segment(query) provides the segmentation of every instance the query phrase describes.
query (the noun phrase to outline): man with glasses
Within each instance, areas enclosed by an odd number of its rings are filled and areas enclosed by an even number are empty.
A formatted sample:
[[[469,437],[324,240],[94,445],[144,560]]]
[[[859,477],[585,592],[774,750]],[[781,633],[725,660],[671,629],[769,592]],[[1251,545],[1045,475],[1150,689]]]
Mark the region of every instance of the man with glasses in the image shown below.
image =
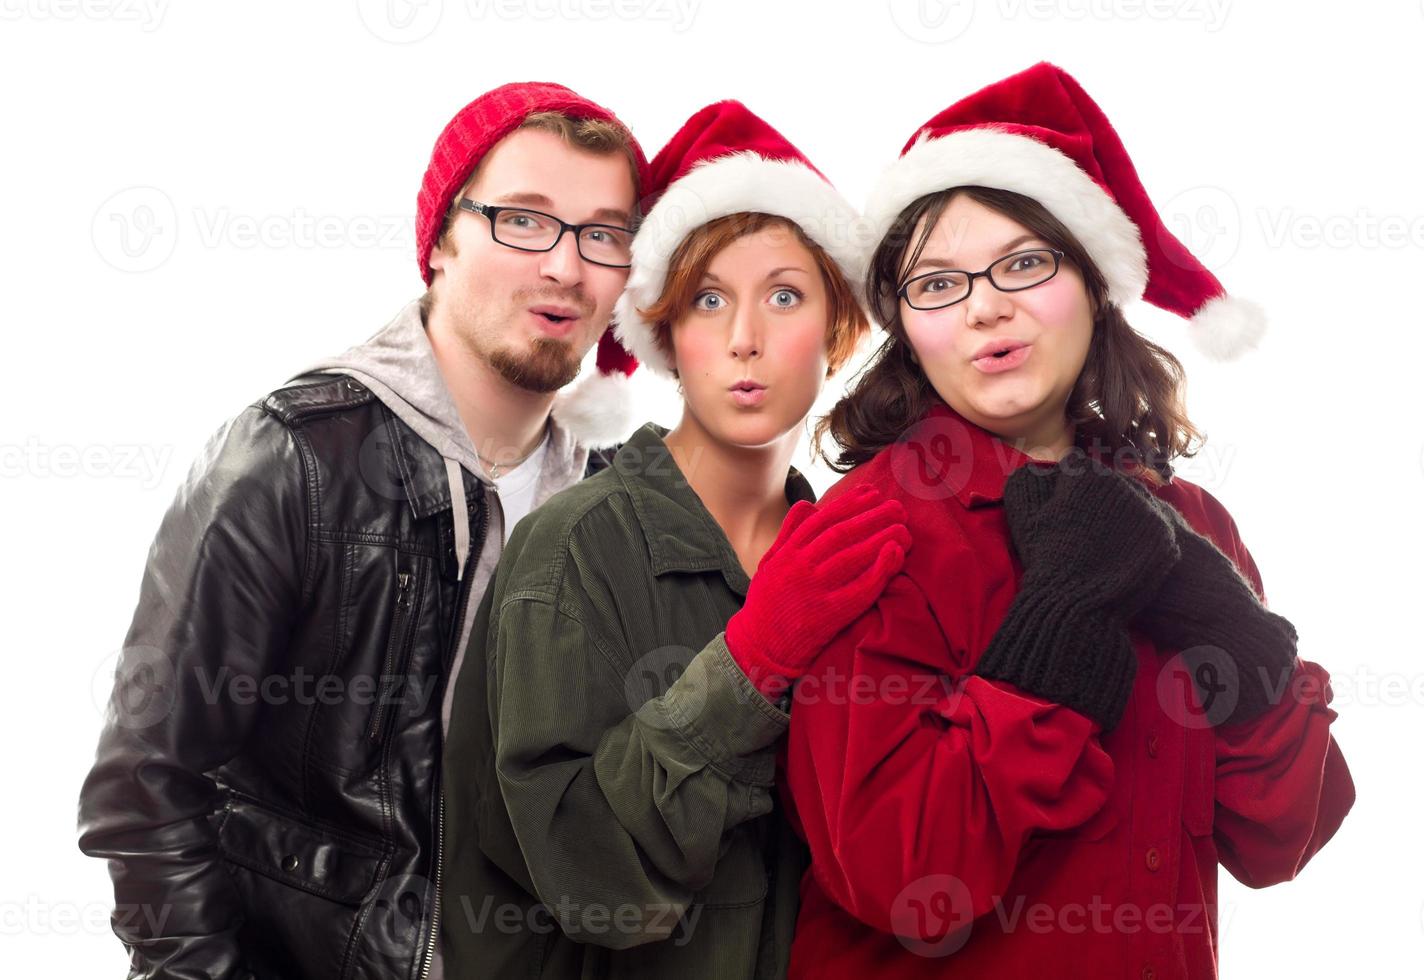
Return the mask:
[[[117,895],[113,927],[130,952],[132,977],[236,977],[440,976],[438,879],[444,831],[439,772],[451,690],[476,609],[514,523],[541,501],[608,463],[603,449],[628,433],[625,386],[636,362],[610,335],[610,314],[628,274],[630,244],[648,164],[632,135],[609,111],[556,84],[524,83],[495,88],[460,111],[437,139],[418,199],[418,260],[428,291],[370,339],[297,375],[223,426],[203,451],[161,525],[149,557],[97,753],[80,798],[81,849],[108,860]],[[570,386],[595,342],[597,372]]]

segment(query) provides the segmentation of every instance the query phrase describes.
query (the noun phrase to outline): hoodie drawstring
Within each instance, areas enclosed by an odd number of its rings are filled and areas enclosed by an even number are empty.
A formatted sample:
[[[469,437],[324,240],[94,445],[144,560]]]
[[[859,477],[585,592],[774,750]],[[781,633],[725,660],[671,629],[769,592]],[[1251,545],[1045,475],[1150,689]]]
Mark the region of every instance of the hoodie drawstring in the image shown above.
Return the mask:
[[[461,580],[466,563],[471,540],[468,507],[461,467],[457,461],[445,455],[444,459],[448,484],[450,488],[457,568],[457,582]]]

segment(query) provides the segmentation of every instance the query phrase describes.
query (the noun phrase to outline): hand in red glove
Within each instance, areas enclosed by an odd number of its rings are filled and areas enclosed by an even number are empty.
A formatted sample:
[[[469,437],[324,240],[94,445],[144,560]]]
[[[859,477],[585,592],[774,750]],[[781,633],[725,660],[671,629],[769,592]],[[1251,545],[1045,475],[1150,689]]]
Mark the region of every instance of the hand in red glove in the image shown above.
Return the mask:
[[[899,572],[911,543],[903,504],[864,484],[826,504],[814,505],[802,500],[791,508],[773,545],[764,555],[750,584],[745,605],[728,622],[724,636],[730,654],[768,700],[779,698],[791,681],[803,675],[823,648],[841,631],[871,608],[892,576]]]

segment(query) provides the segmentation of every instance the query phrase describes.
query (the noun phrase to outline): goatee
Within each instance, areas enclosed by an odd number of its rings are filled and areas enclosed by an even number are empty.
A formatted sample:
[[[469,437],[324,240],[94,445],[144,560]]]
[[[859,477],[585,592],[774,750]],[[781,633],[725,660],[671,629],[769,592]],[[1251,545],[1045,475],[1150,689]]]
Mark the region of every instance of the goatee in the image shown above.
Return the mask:
[[[488,362],[505,380],[516,386],[533,392],[546,393],[557,391],[571,382],[579,372],[580,362],[572,356],[572,351],[568,343],[550,338],[534,338],[526,355],[520,356],[505,347],[491,352]]]

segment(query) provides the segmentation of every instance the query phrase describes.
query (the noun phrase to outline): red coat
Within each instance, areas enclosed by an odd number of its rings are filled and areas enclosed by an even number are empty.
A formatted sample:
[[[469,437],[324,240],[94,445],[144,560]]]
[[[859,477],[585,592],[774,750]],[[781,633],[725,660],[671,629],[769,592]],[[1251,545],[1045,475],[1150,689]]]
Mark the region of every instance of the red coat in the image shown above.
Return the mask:
[[[1004,479],[1028,458],[938,402],[910,440],[882,452],[830,489],[827,500],[867,482],[904,502],[914,542],[902,573],[892,580],[876,607],[837,638],[798,685],[787,747],[783,791],[812,855],[792,952],[791,977],[986,977],[1199,978],[1216,976],[1218,862],[1252,888],[1290,880],[1337,829],[1355,799],[1351,776],[1330,731],[1328,674],[1316,664],[1297,661],[1291,688],[1263,717],[1232,727],[1207,727],[1178,660],[1134,631],[1139,671],[1121,724],[1106,736],[1086,716],[999,682],[967,676],[1000,624],[1017,589],[1021,570],[1010,546],[1002,505]],[[1178,478],[1154,491],[1232,558],[1265,601],[1259,574],[1228,512],[1204,490]]]

